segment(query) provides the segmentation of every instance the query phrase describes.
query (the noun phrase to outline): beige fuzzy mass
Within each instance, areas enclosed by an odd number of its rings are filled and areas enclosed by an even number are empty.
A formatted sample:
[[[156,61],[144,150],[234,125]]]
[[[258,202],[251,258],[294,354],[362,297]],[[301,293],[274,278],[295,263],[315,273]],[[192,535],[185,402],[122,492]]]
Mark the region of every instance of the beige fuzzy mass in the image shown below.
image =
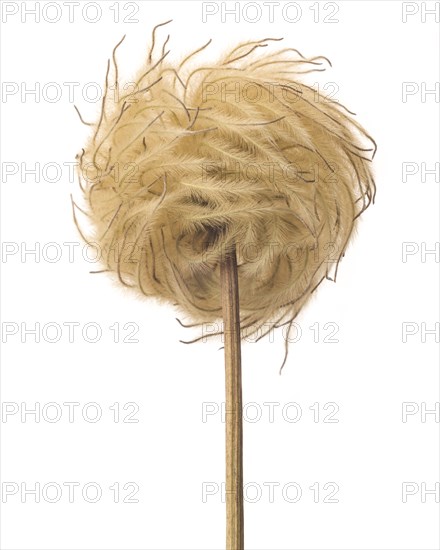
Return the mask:
[[[275,326],[291,323],[318,285],[326,278],[334,278],[339,260],[343,257],[360,215],[374,199],[375,187],[370,164],[376,148],[373,140],[345,107],[304,83],[303,74],[323,70],[329,61],[322,57],[306,59],[295,48],[279,48],[278,38],[242,43],[212,63],[196,64],[207,44],[176,64],[169,61],[169,51],[157,47],[153,46],[133,85],[116,97],[110,90],[119,79],[115,51],[107,69],[106,90],[101,115],[94,125],[92,135],[78,158],[85,205],[82,209],[89,217],[92,229],[85,238],[100,245],[105,270],[113,272],[121,283],[146,296],[153,296],[176,305],[197,324],[221,319],[220,262],[225,252],[236,246],[237,252],[240,302],[241,336],[262,335]]]

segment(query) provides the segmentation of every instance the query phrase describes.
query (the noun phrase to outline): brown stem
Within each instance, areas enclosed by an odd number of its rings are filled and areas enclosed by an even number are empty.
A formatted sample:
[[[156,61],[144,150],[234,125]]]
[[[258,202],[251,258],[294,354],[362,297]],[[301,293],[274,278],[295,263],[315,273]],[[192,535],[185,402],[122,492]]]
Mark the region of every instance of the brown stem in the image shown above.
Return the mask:
[[[226,550],[243,550],[244,546],[243,480],[243,449],[242,426],[242,393],[239,300],[238,278],[236,253],[235,249],[226,254],[220,268],[223,317],[224,321],[226,401]]]

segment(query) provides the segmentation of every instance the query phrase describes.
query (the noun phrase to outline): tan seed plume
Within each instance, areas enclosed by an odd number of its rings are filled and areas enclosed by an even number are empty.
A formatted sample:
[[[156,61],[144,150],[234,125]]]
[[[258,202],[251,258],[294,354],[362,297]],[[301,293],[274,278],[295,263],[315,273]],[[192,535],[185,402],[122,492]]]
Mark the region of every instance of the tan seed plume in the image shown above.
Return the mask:
[[[119,80],[116,56],[117,45],[107,67],[105,92],[100,117],[79,159],[81,182],[85,204],[82,210],[89,216],[93,230],[83,237],[98,244],[103,254],[103,269],[114,273],[121,283],[146,296],[153,296],[176,305],[198,325],[221,319],[220,260],[236,244],[240,295],[241,338],[263,334],[286,323],[289,327],[308,299],[323,279],[335,279],[339,261],[343,257],[360,216],[374,199],[375,186],[370,163],[377,146],[348,109],[304,83],[303,74],[324,70],[329,61],[323,57],[306,58],[294,48],[279,48],[279,38],[242,43],[212,64],[196,65],[197,54],[209,46],[209,42],[176,64],[169,60],[168,40],[158,49],[154,30],[151,50],[136,78],[137,83],[114,100],[108,89]]]

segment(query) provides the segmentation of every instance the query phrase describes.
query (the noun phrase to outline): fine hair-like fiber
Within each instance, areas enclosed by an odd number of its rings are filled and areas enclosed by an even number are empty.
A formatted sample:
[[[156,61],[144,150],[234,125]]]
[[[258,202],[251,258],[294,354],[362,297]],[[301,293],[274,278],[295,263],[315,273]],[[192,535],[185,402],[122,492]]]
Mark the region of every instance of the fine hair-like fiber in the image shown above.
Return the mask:
[[[102,253],[103,271],[112,271],[121,283],[146,296],[153,296],[176,305],[197,325],[221,319],[220,261],[234,245],[237,251],[241,337],[266,334],[270,328],[291,324],[316,287],[325,279],[336,278],[337,267],[353,234],[359,217],[374,199],[375,186],[370,163],[376,149],[375,143],[345,107],[302,82],[302,74],[323,70],[329,62],[325,57],[305,58],[297,49],[277,47],[279,39],[270,38],[240,44],[211,64],[196,65],[197,54],[208,46],[209,42],[177,63],[169,62],[168,37],[161,49],[157,47],[154,28],[151,49],[130,90],[110,100],[109,86],[118,85],[117,45],[107,66],[106,83],[101,114],[83,151],[78,155],[81,187],[85,204],[80,210],[90,218],[91,227],[84,239],[98,244]],[[73,202],[74,216],[78,226],[76,212],[79,207]]]

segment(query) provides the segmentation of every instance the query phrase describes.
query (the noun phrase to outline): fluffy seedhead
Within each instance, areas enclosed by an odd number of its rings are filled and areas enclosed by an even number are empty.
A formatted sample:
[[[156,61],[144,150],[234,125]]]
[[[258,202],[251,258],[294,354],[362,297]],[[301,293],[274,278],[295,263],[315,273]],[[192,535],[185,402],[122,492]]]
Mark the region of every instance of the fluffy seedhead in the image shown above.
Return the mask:
[[[160,51],[156,46],[154,29],[151,48],[131,90],[110,101],[108,87],[118,90],[118,68],[114,49],[112,63],[108,62],[102,111],[89,140],[79,157],[81,184],[85,201],[83,212],[89,216],[93,230],[85,238],[98,244],[103,254],[103,270],[113,272],[120,282],[146,296],[153,296],[175,304],[197,324],[221,319],[220,264],[224,254],[236,246],[240,300],[241,337],[266,334],[270,329],[291,323],[318,285],[325,279],[336,279],[337,267],[345,252],[359,217],[374,199],[375,187],[370,164],[376,148],[374,142],[355,119],[350,111],[303,82],[305,73],[324,70],[329,61],[321,56],[307,59],[294,48],[279,48],[279,38],[242,43],[212,64],[196,65],[197,54],[209,46],[209,42],[177,63],[169,62],[168,38]]]

